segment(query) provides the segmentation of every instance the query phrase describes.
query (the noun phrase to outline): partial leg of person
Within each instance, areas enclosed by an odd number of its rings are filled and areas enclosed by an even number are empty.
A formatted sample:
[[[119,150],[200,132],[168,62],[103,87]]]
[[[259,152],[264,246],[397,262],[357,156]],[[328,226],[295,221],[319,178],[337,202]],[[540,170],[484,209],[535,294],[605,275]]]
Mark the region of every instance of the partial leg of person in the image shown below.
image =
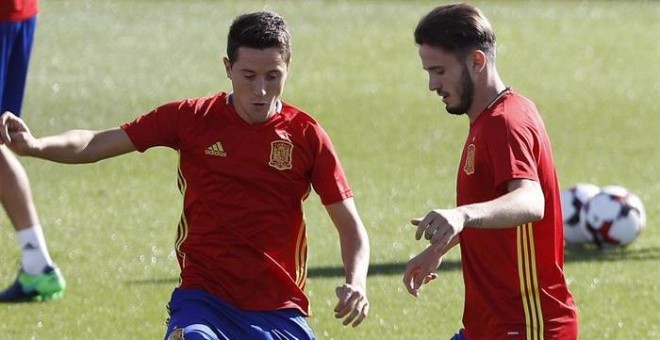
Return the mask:
[[[14,227],[22,253],[22,266],[17,278],[11,286],[0,293],[0,302],[13,302],[51,299],[61,297],[65,288],[65,282],[59,270],[53,263],[48,251],[43,233],[33,200],[27,174],[17,158],[4,146],[0,146],[0,201]],[[25,21],[0,23],[0,112],[11,111],[20,116],[34,31],[36,24],[36,17]]]
[[[0,302],[14,302],[36,300],[48,300],[62,297],[65,287],[65,281],[60,271],[51,259],[32,197],[28,178],[23,168],[16,157],[4,146],[0,146],[0,201],[16,231],[18,241],[22,254],[22,265],[17,278],[11,286],[0,293]]]

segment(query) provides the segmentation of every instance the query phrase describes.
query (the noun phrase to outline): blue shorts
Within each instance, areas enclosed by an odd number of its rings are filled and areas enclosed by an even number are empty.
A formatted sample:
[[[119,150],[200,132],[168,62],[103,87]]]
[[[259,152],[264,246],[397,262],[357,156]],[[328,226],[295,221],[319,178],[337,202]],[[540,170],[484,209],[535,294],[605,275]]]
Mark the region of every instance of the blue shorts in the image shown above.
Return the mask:
[[[294,309],[260,312],[240,310],[221,300],[201,290],[195,289],[175,289],[173,293],[168,307],[170,315],[167,332],[165,336],[165,340],[194,339],[220,339],[289,340],[314,340],[315,336],[300,311]]]
[[[461,329],[456,333],[455,333],[453,337],[449,340],[464,340],[466,339],[463,334],[464,331],[465,330]]]
[[[37,20],[36,16],[26,20],[13,22],[0,22],[0,114],[6,111],[10,111],[20,117],[25,89],[28,67]]]

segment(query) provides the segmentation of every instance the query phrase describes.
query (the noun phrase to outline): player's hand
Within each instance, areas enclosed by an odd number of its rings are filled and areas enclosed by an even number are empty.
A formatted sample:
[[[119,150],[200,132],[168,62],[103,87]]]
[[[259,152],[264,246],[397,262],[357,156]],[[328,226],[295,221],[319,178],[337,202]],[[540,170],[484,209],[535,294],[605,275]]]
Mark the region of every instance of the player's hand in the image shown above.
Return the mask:
[[[343,318],[342,324],[346,326],[350,324],[354,327],[358,326],[367,316],[369,311],[369,302],[367,298],[365,289],[346,283],[336,288],[336,294],[339,300],[334,310],[336,318],[341,319]]]
[[[415,237],[417,240],[421,239],[422,235],[433,244],[438,243],[441,247],[441,249],[448,245],[452,238],[463,230],[466,218],[467,217],[456,209],[437,209],[429,212],[422,218],[416,218],[411,220],[411,224],[417,226]]]
[[[403,280],[404,285],[409,293],[414,296],[417,297],[422,286],[436,279],[437,275],[435,272],[442,262],[442,252],[434,248],[440,248],[440,244],[432,244],[419,254],[410,260],[406,265]]]
[[[24,155],[26,151],[34,147],[35,140],[28,127],[23,120],[6,110],[0,117],[0,144],[6,144],[11,150],[20,155]]]

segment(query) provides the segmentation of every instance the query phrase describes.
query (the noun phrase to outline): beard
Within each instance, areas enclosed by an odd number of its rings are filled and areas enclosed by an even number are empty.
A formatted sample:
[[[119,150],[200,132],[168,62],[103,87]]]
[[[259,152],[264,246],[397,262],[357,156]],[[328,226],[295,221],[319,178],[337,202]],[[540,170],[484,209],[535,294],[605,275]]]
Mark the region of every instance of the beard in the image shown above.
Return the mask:
[[[466,114],[468,110],[472,104],[474,95],[474,83],[469,74],[468,69],[466,64],[463,64],[463,68],[461,76],[461,84],[460,102],[455,106],[451,107],[447,105],[446,109],[449,114],[456,115],[461,115]]]

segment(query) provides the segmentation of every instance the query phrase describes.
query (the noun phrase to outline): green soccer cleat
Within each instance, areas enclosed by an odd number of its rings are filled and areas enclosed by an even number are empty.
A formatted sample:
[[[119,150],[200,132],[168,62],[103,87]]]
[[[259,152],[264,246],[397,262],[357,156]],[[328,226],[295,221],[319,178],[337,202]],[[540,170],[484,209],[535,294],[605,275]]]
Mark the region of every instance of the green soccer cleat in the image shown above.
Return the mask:
[[[41,274],[33,275],[26,274],[21,268],[17,278],[12,285],[0,293],[0,303],[44,301],[52,300],[61,298],[65,292],[66,282],[58,267],[47,266]]]

